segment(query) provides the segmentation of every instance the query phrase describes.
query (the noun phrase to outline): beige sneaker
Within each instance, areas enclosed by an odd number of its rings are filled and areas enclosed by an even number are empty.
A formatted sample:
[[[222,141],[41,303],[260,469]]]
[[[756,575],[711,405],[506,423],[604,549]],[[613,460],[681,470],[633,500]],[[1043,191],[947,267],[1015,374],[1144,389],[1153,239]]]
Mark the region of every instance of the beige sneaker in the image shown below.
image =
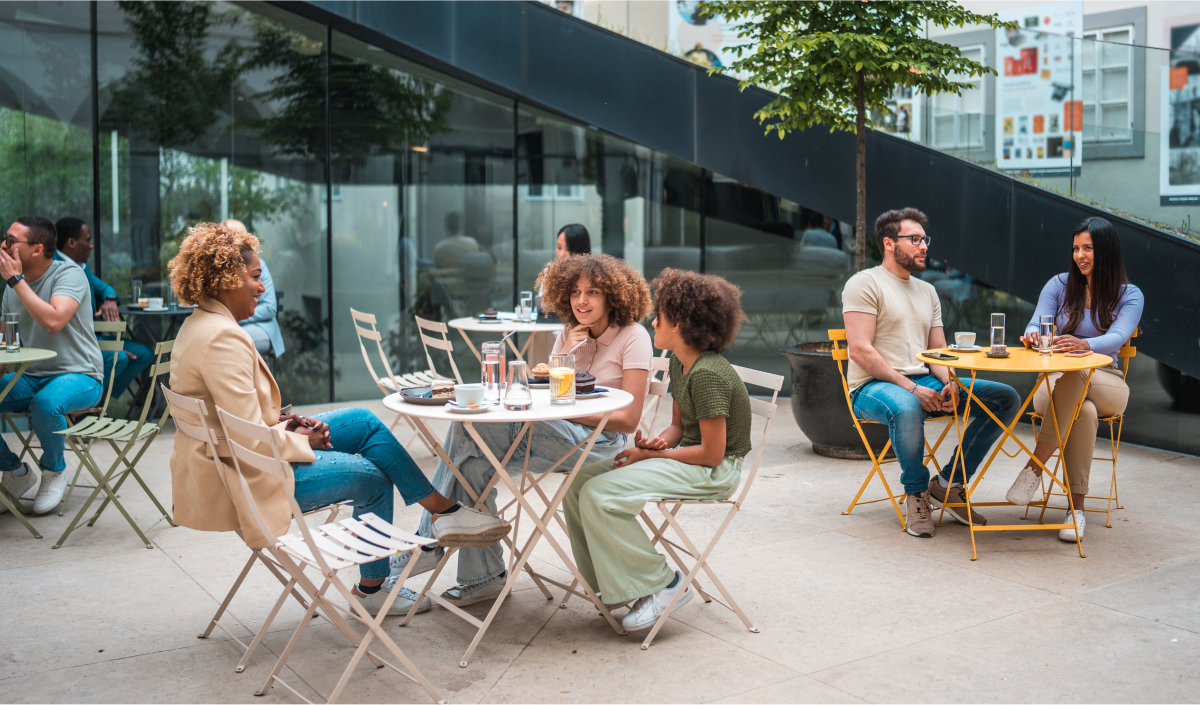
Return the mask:
[[[1035,473],[1033,468],[1027,465],[1023,468],[1006,494],[1006,501],[1018,506],[1026,506],[1030,504],[1036,492],[1041,486],[1041,479],[1039,474]]]
[[[929,481],[928,492],[931,504],[936,508],[940,508],[943,503],[957,504],[966,502],[963,486],[955,483],[948,488],[942,488],[936,476]],[[973,524],[979,526],[986,525],[987,520],[978,512],[971,508],[971,522],[967,521],[967,507],[947,507],[950,515],[956,520],[965,525]]]
[[[909,494],[906,499],[906,532],[920,538],[930,538],[934,535],[935,529],[931,514],[928,491],[915,495]]]
[[[460,504],[458,511],[451,514],[434,514],[432,528],[434,536],[442,547],[460,547],[481,548],[489,546],[500,540],[510,532],[512,526],[507,522],[490,514],[465,507]]]

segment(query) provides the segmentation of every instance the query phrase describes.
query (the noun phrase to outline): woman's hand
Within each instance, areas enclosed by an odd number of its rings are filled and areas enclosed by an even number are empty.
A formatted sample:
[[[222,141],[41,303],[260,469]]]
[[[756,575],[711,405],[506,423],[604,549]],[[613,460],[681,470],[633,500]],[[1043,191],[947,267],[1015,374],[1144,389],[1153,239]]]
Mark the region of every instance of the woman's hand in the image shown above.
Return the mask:
[[[293,432],[306,437],[310,447],[315,450],[327,450],[332,448],[327,425],[323,431],[313,427],[302,426],[296,428]]]
[[[590,332],[590,326],[586,325],[578,325],[571,330],[567,337],[566,346],[561,352],[566,353],[581,343],[589,338]]]
[[[667,441],[660,437],[651,438],[644,437],[640,429],[636,431],[634,442],[637,448],[651,450],[662,450],[668,447]]]
[[[1055,337],[1053,349],[1063,352],[1074,351],[1091,351],[1090,344],[1085,340],[1069,335],[1060,335]]]
[[[614,460],[614,469],[624,467],[649,458],[654,457],[654,451],[640,447],[623,451],[616,456]]]

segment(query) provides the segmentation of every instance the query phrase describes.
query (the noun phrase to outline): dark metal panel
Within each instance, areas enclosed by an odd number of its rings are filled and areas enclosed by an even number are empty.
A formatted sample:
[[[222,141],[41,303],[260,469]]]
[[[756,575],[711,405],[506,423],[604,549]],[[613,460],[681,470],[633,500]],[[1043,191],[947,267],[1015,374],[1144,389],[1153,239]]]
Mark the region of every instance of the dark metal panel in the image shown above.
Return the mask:
[[[533,100],[550,105],[585,122],[681,159],[693,161],[692,67],[661,52],[574,19],[556,10],[533,3],[527,3],[526,86],[525,95]]]
[[[352,21],[355,19],[355,8],[356,2],[353,0],[311,0],[308,4],[316,6],[327,11],[341,16]]]
[[[853,221],[855,212],[854,137],[846,132],[829,133],[824,127],[790,133],[782,141],[775,135],[767,136],[753,114],[772,99],[764,92],[753,89],[739,91],[736,81],[722,77],[709,77],[700,71],[696,79],[696,164],[722,175],[804,205],[815,207],[839,219]]]

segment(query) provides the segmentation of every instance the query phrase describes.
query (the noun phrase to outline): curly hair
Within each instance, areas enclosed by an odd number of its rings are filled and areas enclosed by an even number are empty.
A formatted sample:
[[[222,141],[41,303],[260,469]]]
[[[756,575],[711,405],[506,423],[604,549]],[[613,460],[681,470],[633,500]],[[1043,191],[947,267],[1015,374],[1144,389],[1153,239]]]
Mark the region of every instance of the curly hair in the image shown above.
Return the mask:
[[[740,305],[741,290],[721,277],[667,268],[651,283],[655,290],[654,305],[655,315],[680,326],[680,334],[686,344],[701,351],[722,352],[734,342],[745,316]]]
[[[194,305],[205,299],[215,298],[218,293],[241,285],[241,277],[247,267],[247,254],[258,252],[259,240],[251,234],[233,231],[220,224],[209,222],[201,222],[188,229],[188,235],[181,244],[178,254],[168,263],[172,286],[179,301],[188,305]]]
[[[579,325],[571,304],[571,294],[578,280],[586,276],[592,284],[604,293],[609,311],[610,321],[618,326],[630,325],[645,318],[652,306],[649,288],[644,278],[624,260],[608,255],[574,255],[565,261],[551,263],[538,280],[543,289],[542,305],[570,325]]]

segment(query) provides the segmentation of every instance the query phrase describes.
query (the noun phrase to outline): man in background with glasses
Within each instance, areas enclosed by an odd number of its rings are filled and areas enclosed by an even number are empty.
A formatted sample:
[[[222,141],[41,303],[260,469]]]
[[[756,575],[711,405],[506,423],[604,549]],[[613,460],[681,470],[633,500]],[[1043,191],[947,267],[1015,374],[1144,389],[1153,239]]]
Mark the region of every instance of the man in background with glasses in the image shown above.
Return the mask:
[[[53,223],[44,218],[24,216],[11,225],[0,251],[0,277],[8,283],[0,304],[0,313],[18,315],[21,346],[52,350],[58,354],[54,358],[31,363],[0,406],[0,412],[29,412],[31,426],[43,449],[38,465],[42,474],[32,509],[37,515],[51,512],[61,501],[69,479],[65,472],[64,437],[55,433],[68,427],[65,414],[97,406],[101,400],[103,362],[93,328],[91,288],[82,269],[73,263],[55,260],[57,234]],[[39,483],[32,470],[0,439],[0,481],[18,499]],[[9,384],[14,376],[12,372],[0,378],[0,389]]]
[[[119,302],[115,289],[95,275],[88,266],[88,261],[95,247],[93,235],[85,221],[74,217],[65,217],[56,222],[57,243],[54,260],[76,263],[81,267],[89,283],[94,309],[94,317],[112,322],[120,320],[118,307]],[[153,353],[149,347],[133,339],[128,334],[123,336],[124,348],[122,352],[102,352],[104,365],[103,374],[106,381],[114,363],[117,367],[110,397],[115,400],[121,397],[132,381],[152,363]],[[111,340],[113,336],[100,337]]]
[[[921,539],[934,536],[931,505],[965,502],[962,471],[949,483],[957,449],[941,472],[931,480],[924,464],[925,450],[924,419],[951,414],[957,404],[965,402],[965,394],[949,381],[948,369],[938,366],[927,367],[915,358],[921,351],[946,347],[939,298],[933,285],[911,275],[924,271],[930,240],[924,230],[928,218],[914,207],[884,212],[875,222],[874,235],[884,263],[856,274],[844,285],[843,308],[850,362],[847,378],[856,417],[888,425],[892,445],[901,468],[907,508],[906,532]],[[963,435],[963,453],[968,481],[1003,431],[987,414],[976,414]],[[1011,423],[1021,401],[1015,390],[1008,385],[976,379],[973,390],[978,398],[1005,424]],[[966,507],[950,507],[948,514],[963,524],[969,523]],[[983,516],[972,510],[971,519],[975,525],[987,524]]]

